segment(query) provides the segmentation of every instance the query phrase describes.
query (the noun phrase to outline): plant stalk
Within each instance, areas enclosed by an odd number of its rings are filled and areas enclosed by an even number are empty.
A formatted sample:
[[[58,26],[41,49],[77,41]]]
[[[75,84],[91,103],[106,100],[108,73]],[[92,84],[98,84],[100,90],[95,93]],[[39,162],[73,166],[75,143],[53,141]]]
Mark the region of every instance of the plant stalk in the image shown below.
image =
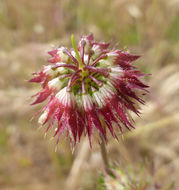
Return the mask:
[[[100,147],[101,150],[101,154],[103,161],[104,168],[106,173],[112,176],[114,176],[113,172],[110,167],[109,164],[108,156],[107,153],[105,141],[103,136],[101,134],[100,136],[101,140]]]

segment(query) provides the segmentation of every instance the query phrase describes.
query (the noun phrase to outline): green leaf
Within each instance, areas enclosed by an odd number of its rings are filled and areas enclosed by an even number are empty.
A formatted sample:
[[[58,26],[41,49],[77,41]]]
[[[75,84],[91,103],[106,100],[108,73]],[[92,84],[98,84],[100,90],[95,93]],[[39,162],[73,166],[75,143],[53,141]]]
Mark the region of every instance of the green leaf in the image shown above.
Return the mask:
[[[73,47],[77,57],[78,63],[79,61],[79,66],[82,67],[83,66],[80,55],[79,56],[79,52],[77,48],[74,35],[72,34],[71,38],[72,44]]]

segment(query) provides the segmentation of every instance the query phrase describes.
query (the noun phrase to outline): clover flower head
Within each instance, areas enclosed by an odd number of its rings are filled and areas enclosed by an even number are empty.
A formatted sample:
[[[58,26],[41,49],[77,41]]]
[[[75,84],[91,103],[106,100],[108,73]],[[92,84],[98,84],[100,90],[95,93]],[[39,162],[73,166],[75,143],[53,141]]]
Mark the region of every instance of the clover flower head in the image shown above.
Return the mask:
[[[34,95],[36,98],[32,105],[48,100],[47,104],[39,111],[43,112],[39,119],[39,123],[43,125],[48,124],[46,132],[53,126],[55,121],[57,122],[57,126],[54,131],[54,136],[57,136],[57,144],[61,136],[64,132],[68,136],[72,144],[75,145],[77,141],[80,141],[81,136],[87,134],[89,138],[90,146],[93,133],[100,133],[107,142],[108,131],[116,139],[118,132],[122,133],[124,128],[130,129],[134,127],[129,112],[131,111],[138,115],[139,114],[138,103],[144,103],[140,96],[144,95],[148,86],[143,83],[140,79],[144,75],[133,66],[132,62],[138,59],[139,56],[130,54],[126,51],[122,50],[109,50],[109,43],[98,42],[94,41],[93,35],[91,34],[87,36],[82,36],[77,46],[72,34],[72,42],[73,48],[70,50],[64,47],[57,48],[47,53],[52,57],[49,61],[50,65],[45,66],[40,72],[34,73],[34,77],[29,81],[31,82],[40,83],[42,87],[41,91]]]

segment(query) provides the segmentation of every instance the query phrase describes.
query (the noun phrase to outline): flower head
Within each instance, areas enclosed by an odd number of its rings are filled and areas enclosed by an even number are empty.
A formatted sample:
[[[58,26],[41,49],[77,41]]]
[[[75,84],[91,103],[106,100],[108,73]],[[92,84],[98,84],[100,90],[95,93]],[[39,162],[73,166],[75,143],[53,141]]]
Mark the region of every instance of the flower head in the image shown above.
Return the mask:
[[[57,136],[57,144],[63,132],[66,133],[73,145],[81,138],[82,134],[87,134],[91,145],[91,138],[93,133],[100,133],[107,142],[107,132],[109,131],[114,138],[117,138],[118,130],[121,134],[124,128],[130,129],[134,127],[129,112],[131,111],[138,115],[139,114],[138,103],[144,103],[144,102],[139,95],[140,91],[145,93],[147,86],[139,78],[143,76],[132,64],[133,61],[137,60],[140,56],[129,54],[128,52],[121,50],[109,50],[109,43],[95,42],[92,34],[87,36],[83,36],[77,47],[73,35],[72,40],[73,49],[68,50],[67,48],[61,47],[48,52],[52,58],[49,61],[50,65],[44,67],[40,72],[34,73],[34,78],[31,79],[30,82],[40,83],[43,89],[38,93],[34,95],[37,99],[31,104],[38,104],[48,99],[48,103],[39,111],[43,112],[39,119],[39,123],[43,125],[49,123],[47,127],[47,131],[52,127],[55,121],[57,121],[57,127],[54,132],[54,136]]]

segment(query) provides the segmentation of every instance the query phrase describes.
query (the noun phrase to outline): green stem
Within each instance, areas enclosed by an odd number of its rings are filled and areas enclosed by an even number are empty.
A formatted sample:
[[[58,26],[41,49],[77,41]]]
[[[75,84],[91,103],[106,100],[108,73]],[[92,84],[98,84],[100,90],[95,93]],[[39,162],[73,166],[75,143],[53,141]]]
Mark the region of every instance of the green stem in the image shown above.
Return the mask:
[[[101,155],[103,160],[104,170],[105,168],[106,173],[112,176],[114,176],[114,175],[109,165],[109,162],[107,153],[105,141],[102,135],[100,135],[101,139],[100,147],[101,151]]]
[[[78,50],[76,44],[74,35],[72,34],[71,38],[72,44],[73,47],[77,57],[77,59],[79,63],[79,68],[82,69],[83,69],[84,66],[81,60],[81,58]]]

